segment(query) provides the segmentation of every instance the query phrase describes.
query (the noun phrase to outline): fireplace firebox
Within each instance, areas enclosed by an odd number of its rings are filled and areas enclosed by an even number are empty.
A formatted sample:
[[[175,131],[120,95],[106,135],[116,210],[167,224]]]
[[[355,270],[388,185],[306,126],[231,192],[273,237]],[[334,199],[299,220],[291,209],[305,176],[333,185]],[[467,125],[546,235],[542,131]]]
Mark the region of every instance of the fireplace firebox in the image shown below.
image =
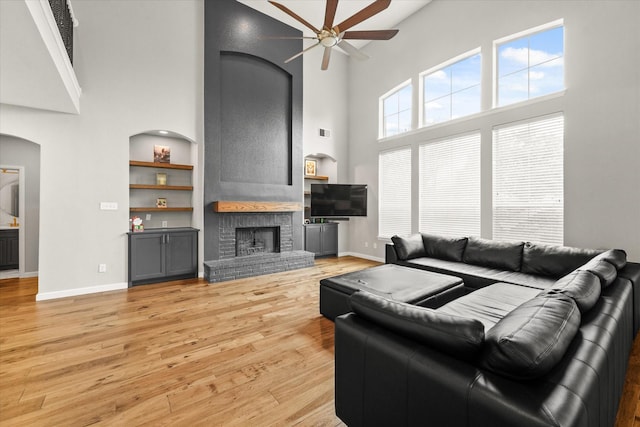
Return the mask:
[[[248,227],[236,228],[236,256],[245,256],[269,253],[276,253],[280,252],[280,227]]]

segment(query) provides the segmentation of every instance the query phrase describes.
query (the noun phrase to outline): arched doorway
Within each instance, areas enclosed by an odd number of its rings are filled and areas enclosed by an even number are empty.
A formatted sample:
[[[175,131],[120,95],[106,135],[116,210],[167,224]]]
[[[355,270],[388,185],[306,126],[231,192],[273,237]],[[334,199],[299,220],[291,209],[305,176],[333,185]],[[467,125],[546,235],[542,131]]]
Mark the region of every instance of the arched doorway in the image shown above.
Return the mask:
[[[40,211],[40,145],[22,138],[0,133],[0,177],[5,178],[0,180],[0,234],[6,234],[12,240],[17,235],[17,244],[13,241],[9,244],[3,245],[4,254],[0,258],[7,257],[18,262],[9,264],[7,268],[0,269],[0,279],[21,279],[37,277],[39,261]],[[17,255],[13,253],[17,248]],[[7,255],[8,251],[13,252]]]

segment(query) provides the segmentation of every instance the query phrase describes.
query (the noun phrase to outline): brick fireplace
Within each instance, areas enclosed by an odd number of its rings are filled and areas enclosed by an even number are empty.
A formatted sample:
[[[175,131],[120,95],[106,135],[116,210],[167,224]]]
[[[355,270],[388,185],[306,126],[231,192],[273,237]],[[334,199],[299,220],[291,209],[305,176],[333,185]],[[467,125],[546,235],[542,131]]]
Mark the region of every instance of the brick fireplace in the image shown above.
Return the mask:
[[[219,212],[220,217],[219,226],[219,260],[205,261],[204,266],[206,279],[211,283],[243,278],[312,266],[314,262],[314,254],[300,250],[294,250],[293,239],[293,212]]]

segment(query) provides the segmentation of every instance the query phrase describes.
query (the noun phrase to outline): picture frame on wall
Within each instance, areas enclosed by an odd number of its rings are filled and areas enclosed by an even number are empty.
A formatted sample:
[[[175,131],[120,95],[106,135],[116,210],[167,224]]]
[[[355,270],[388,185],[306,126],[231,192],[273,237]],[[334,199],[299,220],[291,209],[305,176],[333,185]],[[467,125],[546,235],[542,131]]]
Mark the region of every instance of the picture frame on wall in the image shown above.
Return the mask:
[[[154,162],[157,163],[170,163],[170,151],[171,151],[169,146],[155,145],[154,146]]]
[[[308,176],[316,176],[317,170],[317,162],[318,161],[314,160],[305,159],[305,175]]]

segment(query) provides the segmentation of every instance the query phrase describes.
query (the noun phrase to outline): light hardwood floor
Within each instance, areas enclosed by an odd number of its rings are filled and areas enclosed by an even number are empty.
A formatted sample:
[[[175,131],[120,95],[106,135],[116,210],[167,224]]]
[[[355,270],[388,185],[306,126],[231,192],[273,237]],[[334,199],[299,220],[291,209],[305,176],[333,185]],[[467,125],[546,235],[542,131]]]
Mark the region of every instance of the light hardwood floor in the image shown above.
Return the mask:
[[[377,263],[351,257],[320,259],[310,268],[210,285],[200,279],[142,286],[127,290],[67,298],[36,303],[37,279],[0,280],[0,426],[168,425],[268,426],[273,425],[342,426],[333,408],[333,324],[318,313],[318,283],[321,278],[369,267]],[[640,426],[638,399],[640,395],[640,341],[636,338],[616,427]]]

